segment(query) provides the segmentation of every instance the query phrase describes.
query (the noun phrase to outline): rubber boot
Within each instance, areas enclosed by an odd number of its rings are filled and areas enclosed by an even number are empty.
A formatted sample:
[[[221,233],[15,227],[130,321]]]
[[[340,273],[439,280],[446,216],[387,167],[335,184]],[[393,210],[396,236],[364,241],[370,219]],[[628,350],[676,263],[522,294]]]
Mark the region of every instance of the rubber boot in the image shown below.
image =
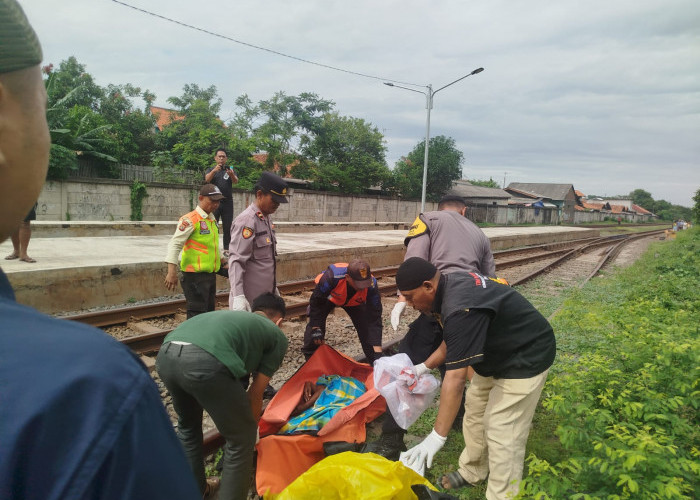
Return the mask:
[[[407,450],[403,440],[404,432],[395,432],[391,433],[382,434],[379,439],[366,445],[362,452],[365,453],[374,453],[393,461],[399,460],[400,453]]]

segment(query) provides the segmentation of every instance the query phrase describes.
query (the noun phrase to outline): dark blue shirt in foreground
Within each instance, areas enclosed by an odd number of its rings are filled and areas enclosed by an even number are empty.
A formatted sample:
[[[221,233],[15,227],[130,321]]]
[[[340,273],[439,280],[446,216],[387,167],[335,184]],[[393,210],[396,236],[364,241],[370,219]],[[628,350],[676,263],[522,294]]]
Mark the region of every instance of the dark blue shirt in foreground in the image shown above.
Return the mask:
[[[97,329],[65,320],[52,318],[15,302],[14,294],[4,273],[0,269],[0,498],[33,500],[104,499],[186,499],[197,500],[201,497],[154,383],[143,365],[127,348]]]

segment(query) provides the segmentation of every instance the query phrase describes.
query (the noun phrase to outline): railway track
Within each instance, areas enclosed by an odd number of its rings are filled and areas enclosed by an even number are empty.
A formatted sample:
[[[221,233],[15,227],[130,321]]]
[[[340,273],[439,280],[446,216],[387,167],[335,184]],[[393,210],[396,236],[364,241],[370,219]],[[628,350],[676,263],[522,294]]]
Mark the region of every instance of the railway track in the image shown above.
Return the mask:
[[[538,277],[577,260],[591,262],[590,254],[597,249],[604,249],[600,259],[597,259],[585,278],[585,282],[597,273],[605,263],[615,256],[626,242],[662,233],[662,229],[630,235],[619,235],[536,246],[499,252],[494,253],[498,275],[507,279],[512,286],[519,286],[531,281]],[[150,325],[146,321],[153,318],[179,314],[184,319],[185,300],[181,299],[144,305],[118,308],[66,317],[68,319],[103,328],[120,324],[126,324],[137,333],[120,340],[139,354],[150,354],[157,351],[163,339],[174,327],[160,328]],[[300,294],[309,294],[314,285],[314,280],[309,279],[281,284],[279,288],[287,303],[287,317],[291,319],[305,316],[309,301],[301,298]],[[396,294],[393,278],[399,266],[392,266],[373,270],[373,274],[379,279],[381,294],[386,295]],[[228,301],[228,292],[217,294],[217,302],[226,308]]]
[[[503,251],[494,253],[498,275],[507,279],[514,286],[521,286],[558,269],[568,268],[575,262],[581,260],[588,261],[585,267],[583,282],[591,278],[611,259],[617,254],[625,243],[638,238],[651,236],[664,231],[651,231],[630,236],[619,236],[596,238]],[[150,325],[147,321],[152,318],[179,314],[184,319],[185,300],[172,300],[166,302],[121,308],[72,316],[66,318],[104,328],[117,324],[127,324],[136,330],[142,330],[141,334],[130,336],[120,340],[138,354],[151,354],[156,353],[164,338],[174,327],[160,328]],[[314,280],[302,280],[280,285],[280,290],[288,305],[288,319],[304,317],[309,302],[300,296],[310,293],[314,285]],[[289,351],[282,367],[271,381],[277,388],[301,366],[303,359],[297,352],[303,337],[303,326],[299,320],[292,333],[285,331],[290,338]],[[380,280],[380,291],[385,295],[394,295],[396,291],[393,279],[398,266],[373,270],[373,274]],[[213,454],[223,443],[223,437],[213,428],[204,433],[205,454]],[[391,351],[402,337],[401,336],[383,341],[384,350]],[[228,292],[217,295],[217,301],[226,306],[228,302]],[[347,344],[357,344],[356,334],[349,332]],[[574,264],[579,269],[574,274],[580,277],[580,264]],[[356,355],[357,361],[365,361],[361,355]],[[581,277],[575,286],[581,286]]]

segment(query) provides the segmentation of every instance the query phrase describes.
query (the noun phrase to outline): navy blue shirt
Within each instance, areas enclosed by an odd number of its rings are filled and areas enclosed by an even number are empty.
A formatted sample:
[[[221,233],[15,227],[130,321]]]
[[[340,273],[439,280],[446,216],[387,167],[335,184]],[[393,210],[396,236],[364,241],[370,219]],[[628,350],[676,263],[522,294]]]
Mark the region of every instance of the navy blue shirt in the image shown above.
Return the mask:
[[[197,500],[201,498],[193,476],[154,383],[144,366],[126,347],[97,329],[69,321],[52,318],[15,302],[14,294],[4,273],[0,269],[0,498],[29,500],[108,499],[182,499]]]

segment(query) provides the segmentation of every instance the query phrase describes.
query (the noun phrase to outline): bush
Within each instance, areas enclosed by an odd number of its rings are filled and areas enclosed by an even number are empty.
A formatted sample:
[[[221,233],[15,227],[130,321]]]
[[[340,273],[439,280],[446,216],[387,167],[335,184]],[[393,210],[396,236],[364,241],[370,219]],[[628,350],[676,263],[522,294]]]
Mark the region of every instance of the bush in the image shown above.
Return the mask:
[[[552,323],[558,333],[559,365],[546,385],[543,406],[558,422],[556,433],[566,453],[562,460],[552,463],[532,455],[528,458],[529,476],[524,481],[519,498],[568,499],[688,499],[697,498],[699,493],[700,420],[698,410],[700,402],[700,306],[696,297],[700,282],[700,233],[694,230],[679,234],[677,240],[659,245],[636,264],[616,277],[588,287],[568,303]]]
[[[74,151],[63,146],[51,143],[49,161],[49,166],[47,175],[47,179],[52,180],[63,180],[67,178],[70,171],[74,171],[78,169],[77,160],[77,156]]]

